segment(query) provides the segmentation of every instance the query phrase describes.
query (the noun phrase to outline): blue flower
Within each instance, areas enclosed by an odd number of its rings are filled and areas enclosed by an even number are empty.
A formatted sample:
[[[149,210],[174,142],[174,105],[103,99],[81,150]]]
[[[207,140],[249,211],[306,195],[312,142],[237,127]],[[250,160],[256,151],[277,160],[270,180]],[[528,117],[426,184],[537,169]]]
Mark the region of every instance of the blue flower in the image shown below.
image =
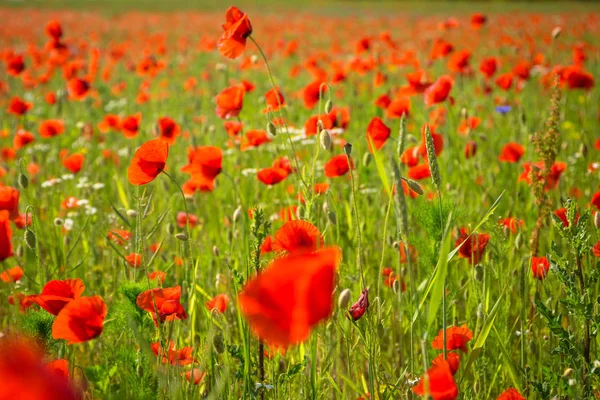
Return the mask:
[[[504,115],[510,111],[511,111],[512,107],[508,105],[500,105],[502,106],[497,106],[495,107],[495,111],[503,115]]]

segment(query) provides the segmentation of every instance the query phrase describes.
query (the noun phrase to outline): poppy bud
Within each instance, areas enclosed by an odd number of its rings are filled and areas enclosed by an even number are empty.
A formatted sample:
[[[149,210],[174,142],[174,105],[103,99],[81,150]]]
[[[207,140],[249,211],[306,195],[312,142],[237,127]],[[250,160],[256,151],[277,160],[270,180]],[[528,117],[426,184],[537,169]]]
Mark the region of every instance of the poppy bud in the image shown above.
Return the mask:
[[[468,118],[468,112],[466,108],[464,107],[463,107],[460,112],[461,118],[465,119]]]
[[[407,184],[411,190],[415,192],[419,195],[423,195],[425,193],[420,185],[420,184],[413,180],[412,179],[402,178]]]
[[[219,257],[219,250],[217,246],[216,245],[212,247],[213,254],[215,257]]]
[[[169,223],[166,228],[166,230],[169,235],[173,235],[175,231],[175,226],[171,223]]]
[[[579,151],[582,157],[586,157],[588,153],[588,151],[587,147],[583,142],[580,146]]]
[[[560,36],[561,32],[561,28],[559,27],[555,27],[552,31],[552,38],[555,40]]]
[[[355,321],[359,320],[364,315],[367,310],[369,306],[368,295],[368,288],[363,289],[359,298],[357,302],[352,305],[348,311],[347,316]]]
[[[136,210],[130,209],[126,211],[127,216],[131,218],[133,218],[137,217],[138,214]]]
[[[16,254],[18,258],[19,256],[19,258],[23,256],[23,248],[20,244],[16,249]]]
[[[365,167],[369,165],[371,161],[372,157],[372,156],[370,152],[366,152],[363,156],[362,163]]]
[[[28,185],[29,185],[29,181],[26,175],[21,173],[18,177],[18,183],[21,188],[26,189],[27,189]]]
[[[337,217],[334,211],[328,210],[327,213],[327,217],[329,221],[332,225],[336,225],[337,223]]]
[[[598,229],[600,229],[600,212],[596,212],[594,216],[594,226]]]
[[[306,213],[305,211],[306,211],[304,207],[299,205],[296,211],[296,216],[299,220],[303,219]]]
[[[64,222],[61,218],[55,218],[54,221],[54,225],[57,226],[61,226],[65,223]]]
[[[233,214],[233,222],[236,223],[240,220],[242,212],[242,207],[240,206],[238,206],[235,210]]]
[[[181,241],[187,241],[188,239],[188,235],[182,232],[176,234],[175,237],[176,238]]]
[[[572,368],[566,368],[563,373],[563,377],[567,377],[571,375],[574,371]]]
[[[331,113],[333,106],[332,101],[330,100],[328,100],[325,105],[325,111],[327,114]]]
[[[475,266],[474,273],[475,280],[476,280],[481,282],[483,279],[483,267],[479,264]]]
[[[324,129],[324,127],[323,123],[321,119],[320,118],[317,122],[317,129],[319,132]]]
[[[270,120],[267,124],[267,131],[271,136],[275,136],[277,135],[277,131],[275,126]]]
[[[252,64],[256,64],[258,60],[258,56],[256,55],[252,55],[250,59],[250,60]]]
[[[350,289],[344,289],[340,294],[338,298],[338,307],[341,309],[345,309],[349,303],[351,295],[351,293]]]
[[[218,354],[222,354],[225,350],[225,346],[223,337],[221,333],[217,333],[213,338],[213,345],[215,349],[215,350]]]
[[[346,155],[349,156],[351,155],[352,151],[352,144],[348,143],[346,143],[343,148]]]
[[[321,147],[325,150],[329,150],[331,147],[331,137],[329,133],[326,129],[324,129],[320,131],[320,141]]]
[[[27,229],[24,234],[24,240],[27,246],[32,250],[36,248],[36,237],[33,231]]]
[[[518,251],[520,249],[523,243],[523,240],[521,232],[519,232],[515,240],[515,247]]]

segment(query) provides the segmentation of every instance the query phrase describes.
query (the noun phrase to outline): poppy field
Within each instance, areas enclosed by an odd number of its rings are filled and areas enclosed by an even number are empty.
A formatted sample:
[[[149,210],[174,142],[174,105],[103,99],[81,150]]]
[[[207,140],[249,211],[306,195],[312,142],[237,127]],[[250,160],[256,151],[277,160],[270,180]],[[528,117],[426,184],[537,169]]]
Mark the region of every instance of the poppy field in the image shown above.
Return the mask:
[[[241,5],[215,3],[205,10],[129,8],[117,13],[80,7],[36,8],[0,6],[0,284],[0,399],[427,399],[600,399],[600,96],[596,85],[600,70],[600,13],[593,5],[531,6],[463,7],[418,11],[388,3],[366,7],[342,3],[320,12],[316,2],[300,12],[299,6],[276,7],[244,1]]]

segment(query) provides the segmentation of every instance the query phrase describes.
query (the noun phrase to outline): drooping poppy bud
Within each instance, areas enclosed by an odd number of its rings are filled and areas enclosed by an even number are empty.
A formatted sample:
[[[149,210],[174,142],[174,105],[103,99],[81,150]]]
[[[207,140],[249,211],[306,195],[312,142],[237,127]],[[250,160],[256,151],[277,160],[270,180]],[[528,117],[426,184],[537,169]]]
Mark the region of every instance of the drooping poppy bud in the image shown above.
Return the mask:
[[[369,307],[368,294],[369,288],[364,288],[357,302],[352,305],[348,311],[347,316],[355,321],[359,320],[365,313]]]

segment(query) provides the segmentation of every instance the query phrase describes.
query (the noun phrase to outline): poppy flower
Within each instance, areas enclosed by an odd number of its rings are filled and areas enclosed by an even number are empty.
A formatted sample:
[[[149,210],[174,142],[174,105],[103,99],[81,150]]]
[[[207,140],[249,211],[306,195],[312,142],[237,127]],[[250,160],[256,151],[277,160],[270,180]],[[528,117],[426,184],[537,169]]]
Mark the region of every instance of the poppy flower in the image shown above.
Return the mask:
[[[63,121],[59,120],[50,119],[42,122],[39,127],[39,132],[41,137],[46,138],[50,138],[59,135],[63,133],[65,128]]]
[[[125,244],[132,236],[131,232],[125,230],[119,229],[115,229],[111,231],[109,231],[107,235],[110,240],[121,245]]]
[[[137,113],[134,115],[128,116],[124,118],[121,122],[121,131],[126,138],[130,139],[135,137],[138,135],[140,126],[141,118],[141,113]]]
[[[545,190],[548,191],[555,188],[558,184],[560,177],[566,168],[568,166],[563,162],[556,162],[552,165],[551,170],[545,173],[545,167],[543,161],[533,163],[527,162],[522,165],[524,170],[519,177],[518,181],[524,181],[531,185],[531,181],[530,177],[532,173],[532,169],[535,167],[537,176],[545,180]]]
[[[326,129],[328,130],[334,128],[336,121],[336,116],[332,113],[333,114],[317,115],[311,116],[306,122],[304,126],[304,132],[306,136],[317,135],[319,127],[318,122],[320,118],[322,125],[322,129]]]
[[[5,186],[0,183],[0,211],[7,211],[10,219],[16,219],[19,215],[19,207],[20,192],[16,188],[9,186]]]
[[[518,143],[510,142],[504,146],[498,159],[503,162],[516,163],[521,159],[525,152],[524,146]]]
[[[526,400],[517,389],[513,388],[509,388],[499,395],[499,397],[495,400]]]
[[[514,75],[523,80],[525,80],[529,79],[530,73],[530,72],[532,65],[527,61],[520,61],[513,67],[512,72]]]
[[[142,255],[137,253],[131,253],[125,257],[126,261],[128,262],[130,266],[134,268],[138,268],[141,266],[142,260]]]
[[[216,98],[216,114],[219,118],[224,119],[237,117],[242,109],[245,90],[244,85],[237,85],[225,89],[218,94]]]
[[[324,182],[322,183],[316,183],[313,185],[313,189],[314,193],[319,195],[321,194],[325,194],[329,188],[329,183]]]
[[[175,139],[179,136],[180,132],[180,126],[172,119],[168,117],[160,117],[157,123],[160,139],[164,140],[167,144],[171,145],[175,144]]]
[[[67,88],[70,99],[81,100],[85,99],[87,95],[90,90],[90,83],[86,80],[78,78],[73,78],[68,81]]]
[[[386,114],[388,118],[401,118],[404,114],[404,116],[408,116],[410,112],[411,104],[410,97],[402,96],[390,102],[386,109]]]
[[[595,256],[600,258],[600,241],[598,241],[592,248],[592,252],[594,255]]]
[[[594,88],[594,78],[592,74],[584,70],[578,66],[569,66],[564,69],[561,75],[561,79],[564,84],[570,89],[583,89],[588,90]]]
[[[346,174],[350,169],[350,167],[354,168],[354,164],[351,158],[349,166],[349,161],[346,155],[336,155],[331,158],[324,166],[325,176],[330,178],[342,176]]]
[[[24,60],[23,55],[15,55],[7,59],[7,71],[9,75],[13,76],[17,76],[19,75],[25,70],[26,66],[24,62]]]
[[[275,234],[271,246],[272,250],[290,253],[300,251],[304,252],[309,251],[314,251],[323,246],[324,240],[318,228],[310,222],[303,220],[287,221]]]
[[[549,270],[550,266],[547,257],[531,257],[531,267],[533,275],[536,279],[540,280],[544,280]]]
[[[262,130],[250,130],[246,132],[246,133],[242,141],[240,148],[243,152],[250,148],[257,147],[265,143],[272,142],[268,135],[266,131]]]
[[[467,159],[471,158],[476,154],[477,148],[477,143],[474,141],[469,141],[465,146],[465,152],[464,152],[466,160]]]
[[[285,100],[278,87],[275,88],[268,91],[265,95],[266,108],[262,112],[272,111],[271,112],[277,111],[280,107],[284,105]]]
[[[181,293],[181,289],[180,285],[175,287],[167,288],[156,288],[147,290],[138,295],[136,302],[137,306],[146,311],[151,313],[156,325],[158,326],[158,320],[162,322],[183,319],[181,320],[187,319],[187,315],[183,307],[180,302]],[[155,310],[155,304],[158,312],[158,319]]]
[[[242,131],[243,125],[241,122],[237,121],[225,121],[223,125],[228,135],[234,137],[236,136]]]
[[[442,360],[441,362],[436,365],[431,367],[421,378],[416,386],[411,390],[416,394],[420,396],[424,396],[428,394],[435,400],[455,400],[458,396],[458,390],[450,369],[448,362]]]
[[[311,109],[318,104],[321,95],[324,95],[327,90],[327,86],[323,86],[322,92],[321,89],[322,81],[314,81],[309,84],[304,88],[303,93],[303,97],[304,105],[307,109]]]
[[[98,124],[98,128],[101,132],[105,133],[113,130],[117,131],[121,129],[121,119],[118,115],[112,114],[108,114],[104,116],[102,121]]]
[[[67,360],[65,359],[59,359],[53,361],[46,364],[46,367],[58,376],[68,379],[69,377],[69,364]]]
[[[32,103],[24,101],[18,97],[13,97],[10,101],[9,106],[7,111],[12,114],[18,116],[22,116],[26,114],[32,107]]]
[[[379,117],[373,117],[368,125],[367,130],[367,139],[369,146],[369,150],[373,153],[372,144],[378,151],[382,148],[389,137],[391,133],[391,129],[387,126],[384,123]]]
[[[468,353],[467,343],[473,339],[473,332],[465,324],[459,327],[453,326],[446,328],[446,349],[449,351],[459,349],[465,353]],[[442,328],[432,343],[432,347],[437,350],[442,350],[444,345],[444,333]]]
[[[77,279],[57,280],[49,281],[42,289],[41,294],[33,296],[32,299],[41,307],[51,314],[56,316],[66,305],[72,301],[80,298],[85,289],[85,285],[80,279],[76,278]]]
[[[34,142],[35,141],[35,137],[34,136],[31,132],[20,129],[20,130],[16,132],[13,142],[13,146],[15,150],[19,150],[24,147]]]
[[[505,91],[509,90],[512,86],[513,80],[513,73],[509,72],[500,75],[496,78],[495,83],[497,86]]]
[[[459,236],[455,243],[456,248],[462,244],[462,245],[458,251],[459,256],[463,258],[467,258],[472,265],[478,264],[482,257],[490,238],[489,234],[481,233],[477,233],[469,235],[465,228],[461,228]]]
[[[385,110],[389,106],[392,101],[390,97],[386,94],[383,94],[377,98],[374,104],[378,107]]]
[[[507,217],[509,218],[504,218],[500,219],[499,224],[501,226],[503,226],[509,229],[512,234],[516,234],[518,227],[522,227],[524,225],[524,221],[518,219],[514,217]]]
[[[148,278],[152,280],[156,280],[162,284],[166,278],[166,274],[164,272],[160,271],[155,271],[153,272],[148,274]]]
[[[414,147],[407,148],[402,154],[400,160],[401,162],[409,167],[413,167],[419,163],[419,146],[412,146]]]
[[[193,351],[193,348],[189,346],[181,348],[180,350],[175,350],[175,344],[171,339],[168,345],[168,349],[165,350],[160,344],[160,342],[156,342],[151,344],[151,349],[156,356],[160,358],[163,364],[167,364],[184,366],[196,362],[192,355]]]
[[[54,400],[78,400],[82,397],[75,390],[71,382],[56,372],[56,367],[44,363],[45,356],[39,345],[33,340],[18,336],[9,336],[0,339],[0,379],[2,383],[0,387],[0,399]]]
[[[348,317],[355,321],[359,320],[365,313],[368,309],[369,305],[368,295],[369,289],[365,287],[362,291],[357,302],[352,305],[348,311],[347,314]]]
[[[420,180],[425,179],[431,177],[431,174],[428,163],[423,163],[409,168],[408,173],[409,178],[413,179],[414,180]]]
[[[560,218],[561,222],[562,220],[563,227],[569,227],[570,225],[567,215],[567,209],[563,207],[558,209],[553,212],[553,214]],[[577,225],[580,216],[579,213],[577,213],[574,220],[575,225]]]
[[[263,183],[270,186],[274,185],[282,181],[288,177],[288,173],[285,169],[274,167],[267,167],[257,172],[257,178]]]
[[[59,21],[55,20],[51,20],[46,24],[45,31],[48,36],[52,39],[57,41],[61,38],[63,34],[61,25]]]
[[[488,79],[492,78],[496,72],[497,70],[498,62],[496,57],[490,57],[482,60],[479,67],[479,71]]]
[[[199,220],[197,216],[193,214],[187,214],[187,216],[185,212],[178,212],[176,217],[177,225],[180,228],[185,228],[189,223],[190,228],[193,228],[199,224]]]
[[[83,154],[77,153],[75,153],[63,159],[62,162],[63,166],[73,173],[78,173],[81,169],[83,165],[85,159]]]
[[[331,315],[333,308],[333,291],[337,269],[341,259],[341,251],[337,248],[325,248],[313,253],[297,253],[276,259],[260,274],[247,283],[238,297],[242,313],[249,323],[251,329],[261,340],[270,345],[284,348],[305,341],[314,327]]]
[[[475,129],[480,125],[481,121],[481,119],[477,117],[472,116],[462,120],[458,128],[458,132],[462,135],[468,135],[471,131]]]
[[[467,72],[468,67],[469,69],[469,64],[471,53],[469,50],[461,50],[453,53],[448,62],[448,69],[453,72],[460,73],[462,74]]]
[[[600,191],[597,191],[592,197],[590,203],[590,204],[594,205],[599,211],[600,209]],[[1,201],[0,199],[0,203],[1,205]],[[2,208],[0,205],[0,209]]]
[[[0,213],[0,263],[13,255],[12,244],[12,233],[8,211],[2,210]]]
[[[217,43],[217,47],[222,55],[228,58],[234,59],[240,56],[243,52],[245,48],[247,39],[252,33],[252,26],[247,14],[243,12],[236,7],[232,6],[227,9],[226,14],[226,22],[222,26],[224,31],[221,37]]]
[[[24,272],[20,266],[16,266],[0,273],[0,280],[7,283],[12,282],[16,282],[20,280],[23,276]]]
[[[225,294],[218,294],[209,301],[206,304],[206,308],[210,311],[216,310],[220,313],[224,313],[229,303],[229,297]]]
[[[476,13],[471,16],[471,26],[475,29],[480,29],[487,21],[487,17],[484,15],[480,13]]]
[[[55,318],[52,327],[52,337],[55,339],[62,339],[67,340],[67,344],[71,344],[85,342],[93,339],[97,337],[102,333],[103,327],[103,323],[107,313],[107,308],[101,296],[93,296],[91,297],[81,297],[72,301],[65,305]]]
[[[222,171],[222,166],[223,152],[219,147],[211,146],[198,146],[200,147],[190,149],[188,153],[188,159],[189,163],[180,170],[183,172],[189,173],[193,179],[200,185],[207,185],[214,186],[214,182],[216,178]]]
[[[206,373],[202,371],[198,368],[194,368],[184,373],[184,375],[187,381],[194,385],[198,385],[203,379]]]
[[[454,82],[452,78],[448,75],[445,75],[438,78],[424,93],[424,97],[426,106],[429,107],[435,104],[441,103],[445,101],[448,97],[453,86]]]
[[[161,139],[154,139],[145,143],[139,148],[136,151],[128,170],[128,179],[131,184],[138,186],[152,182],[165,168],[169,150],[168,144]]]
[[[285,155],[274,160],[271,166],[275,168],[280,168],[285,170],[289,174],[295,172],[295,170],[292,166],[290,161]]]
[[[454,352],[447,352],[446,358],[445,362],[447,362],[450,368],[452,375],[455,375],[459,368],[460,364],[460,353]],[[432,361],[432,367],[438,366],[444,362],[443,353],[435,357]]]

